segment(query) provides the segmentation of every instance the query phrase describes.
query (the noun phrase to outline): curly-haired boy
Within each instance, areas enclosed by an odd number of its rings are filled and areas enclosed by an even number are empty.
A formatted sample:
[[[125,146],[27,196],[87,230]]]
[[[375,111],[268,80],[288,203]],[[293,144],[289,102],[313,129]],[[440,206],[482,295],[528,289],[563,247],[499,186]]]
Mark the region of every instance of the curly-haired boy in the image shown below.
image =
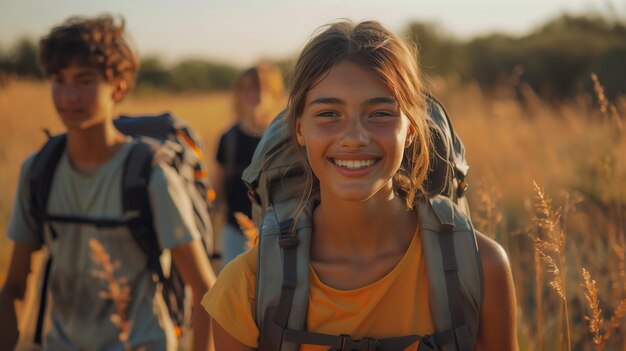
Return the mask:
[[[32,253],[47,245],[53,259],[48,284],[52,306],[50,314],[51,327],[43,337],[43,350],[122,350],[129,345],[132,349],[175,350],[176,339],[166,308],[158,293],[159,289],[147,264],[146,255],[127,227],[101,227],[88,223],[45,221],[42,229],[32,210],[33,195],[30,190],[29,175],[34,156],[24,161],[8,233],[14,244],[8,276],[0,296],[0,349],[7,350],[13,347],[18,337],[14,301],[23,299]],[[51,217],[78,216],[93,218],[125,218],[122,207],[122,176],[127,157],[138,141],[119,132],[113,124],[114,108],[132,87],[139,65],[138,59],[124,39],[124,22],[119,23],[109,15],[95,18],[71,18],[40,40],[40,62],[46,75],[51,81],[52,99],[57,112],[66,129],[66,147],[54,172],[47,204],[47,212]],[[199,300],[215,279],[207,257],[201,245],[199,232],[194,222],[192,206],[179,176],[169,165],[157,162],[154,166],[147,187],[155,232],[161,247],[171,249],[173,262],[193,292],[193,310],[199,309]],[[99,242],[115,264],[115,275],[124,278],[130,288],[124,314],[131,334],[120,336],[119,306],[114,300],[102,296],[101,292],[111,288],[94,272],[102,269],[92,257],[93,238]],[[204,312],[193,313],[194,350],[209,349],[209,320]]]

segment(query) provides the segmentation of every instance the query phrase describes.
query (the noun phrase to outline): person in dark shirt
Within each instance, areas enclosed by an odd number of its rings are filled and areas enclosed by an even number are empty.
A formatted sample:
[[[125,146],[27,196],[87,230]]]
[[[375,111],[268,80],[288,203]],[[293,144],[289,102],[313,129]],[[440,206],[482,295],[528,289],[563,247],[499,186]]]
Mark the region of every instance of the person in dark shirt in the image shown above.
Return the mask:
[[[247,194],[247,189],[241,178],[242,173],[251,161],[255,149],[265,129],[272,119],[279,111],[284,101],[284,86],[282,74],[277,67],[269,63],[261,63],[256,66],[248,69],[239,76],[234,89],[234,108],[236,123],[221,136],[217,150],[217,166],[213,176],[213,180],[217,195],[216,204],[218,208],[225,206],[226,219],[221,237],[223,265],[225,265],[237,256],[246,250],[246,239],[240,229],[234,214],[240,212],[251,217],[251,204]]]

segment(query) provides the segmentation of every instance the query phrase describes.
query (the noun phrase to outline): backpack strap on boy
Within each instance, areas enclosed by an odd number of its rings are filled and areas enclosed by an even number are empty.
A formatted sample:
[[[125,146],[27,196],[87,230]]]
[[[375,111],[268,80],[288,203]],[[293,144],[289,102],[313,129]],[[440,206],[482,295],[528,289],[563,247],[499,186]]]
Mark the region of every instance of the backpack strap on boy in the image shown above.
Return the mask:
[[[29,171],[28,180],[30,193],[31,213],[36,222],[41,241],[43,241],[43,228],[47,212],[48,200],[56,167],[60,160],[66,147],[67,139],[67,135],[63,134],[50,138],[40,151],[35,155]]]
[[[148,140],[140,138],[135,142],[125,160],[122,184],[122,192],[123,211],[129,219],[126,224],[135,240],[147,255],[148,261],[148,266],[152,272],[156,274],[162,285],[164,299],[175,327],[179,328],[186,323],[184,312],[184,293],[185,285],[181,277],[175,270],[171,270],[167,277],[162,266],[160,258],[162,253],[153,223],[153,218],[148,187],[154,167],[155,154],[158,145],[154,145]],[[181,332],[178,328],[177,333]]]
[[[31,205],[30,210],[38,229],[37,233],[40,237],[40,241],[43,242],[43,237],[47,206],[55,169],[63,154],[67,141],[66,135],[59,135],[49,139],[42,149],[35,155],[28,174],[28,180],[30,201]],[[34,337],[33,342],[41,346],[47,300],[47,287],[49,280],[50,271],[52,264],[52,256],[49,256],[44,268],[42,283],[42,292],[40,296],[39,306],[40,306],[37,317]],[[54,240],[55,233],[54,230],[50,230]]]
[[[154,230],[151,224],[153,219],[151,210],[148,190],[148,186],[153,168],[154,149],[145,142],[140,141],[135,143],[127,156],[125,161],[122,182],[122,199],[123,213],[133,215],[132,219],[128,221],[128,226],[136,242],[140,245],[142,250],[148,255],[148,264],[152,271],[158,274],[160,279],[163,274],[159,260],[160,250]]]

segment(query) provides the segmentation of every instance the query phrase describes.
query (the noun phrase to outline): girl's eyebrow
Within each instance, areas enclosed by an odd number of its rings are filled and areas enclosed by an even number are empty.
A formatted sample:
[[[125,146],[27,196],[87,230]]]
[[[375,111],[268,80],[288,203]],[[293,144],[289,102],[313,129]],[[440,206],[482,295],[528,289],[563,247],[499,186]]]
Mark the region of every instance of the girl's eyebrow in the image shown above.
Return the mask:
[[[308,105],[310,106],[316,104],[339,104],[344,105],[347,103],[343,100],[338,98],[332,97],[323,97],[312,100]],[[376,97],[366,101],[361,105],[367,105],[388,104],[397,104],[396,100],[391,97]]]
[[[390,97],[375,97],[365,102],[363,105],[368,105],[387,104],[393,104],[393,105],[397,104],[397,102],[394,98]]]
[[[344,100],[338,98],[330,97],[321,97],[323,98],[319,98],[315,99],[308,104],[310,106],[316,104],[340,104],[344,105],[346,104]]]

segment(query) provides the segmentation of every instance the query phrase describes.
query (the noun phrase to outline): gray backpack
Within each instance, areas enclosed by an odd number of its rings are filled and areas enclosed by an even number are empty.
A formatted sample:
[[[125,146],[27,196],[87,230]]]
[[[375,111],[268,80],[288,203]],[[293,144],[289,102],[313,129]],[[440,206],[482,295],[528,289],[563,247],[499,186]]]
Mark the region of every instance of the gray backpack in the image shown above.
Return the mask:
[[[304,172],[292,151],[290,131],[281,113],[270,125],[256,150],[251,164],[243,173],[243,180],[248,185],[253,206],[253,219],[260,229],[259,238],[255,319],[260,331],[260,350],[297,351],[301,344],[326,345],[331,350],[401,350],[419,340],[419,350],[473,350],[477,338],[479,315],[482,302],[482,274],[475,233],[469,217],[469,211],[464,194],[466,187],[464,179],[468,169],[462,143],[454,131],[443,107],[434,98],[427,96],[430,119],[429,124],[433,135],[434,151],[431,157],[431,169],[425,185],[429,196],[416,200],[416,208],[420,218],[422,244],[428,272],[431,310],[436,332],[431,335],[401,335],[391,338],[380,339],[366,338],[356,341],[348,335],[330,335],[306,331],[306,316],[308,308],[309,278],[308,264],[312,226],[312,214],[316,199],[315,194],[299,214],[304,177]]]

